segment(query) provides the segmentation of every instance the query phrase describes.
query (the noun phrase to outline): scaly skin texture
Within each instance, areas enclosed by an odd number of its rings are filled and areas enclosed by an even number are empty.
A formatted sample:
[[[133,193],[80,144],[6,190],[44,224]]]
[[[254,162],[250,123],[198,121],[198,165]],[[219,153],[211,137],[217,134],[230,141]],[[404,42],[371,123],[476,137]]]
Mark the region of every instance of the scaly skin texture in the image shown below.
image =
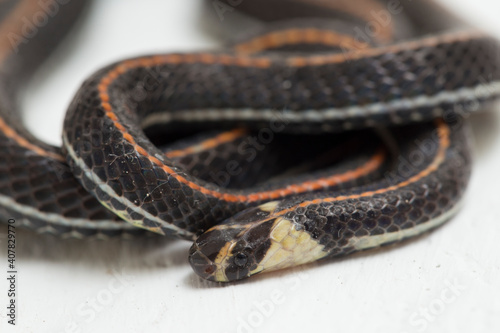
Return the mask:
[[[32,36],[24,36],[16,43],[10,38],[0,40],[0,152],[7,157],[0,162],[0,215],[19,219],[23,225],[39,231],[77,237],[92,236],[103,237],[141,233],[134,226],[191,240],[200,235],[189,256],[195,272],[212,281],[235,281],[262,272],[301,264],[331,256],[339,256],[401,240],[437,227],[455,212],[469,177],[470,161],[464,128],[442,118],[471,103],[490,101],[500,95],[497,41],[474,29],[447,32],[440,19],[419,20],[413,9],[425,12],[435,7],[423,1],[378,30],[372,38],[360,40],[355,29],[388,5],[387,1],[365,0],[353,1],[295,0],[258,0],[244,2],[239,9],[270,22],[284,17],[299,19],[300,23],[276,23],[221,52],[209,52],[147,56],[121,61],[100,70],[85,81],[70,106],[65,121],[62,150],[37,141],[23,126],[17,111],[16,96],[24,81],[64,34],[86,3],[82,0],[75,0],[63,5],[49,0],[50,9],[59,11]],[[167,130],[197,127],[211,129],[246,128],[268,144],[266,151],[257,147],[262,143],[252,141],[253,150],[259,150],[260,165],[249,162],[252,151],[239,149],[247,138],[192,140],[191,145],[164,153],[143,133],[143,127],[166,125]],[[39,3],[27,0],[7,0],[0,3],[0,35],[8,36],[25,31],[21,18],[40,13]],[[240,161],[241,172],[223,184],[214,180],[213,173],[236,170],[231,159],[246,158],[248,163]],[[407,126],[388,129],[391,143],[383,148],[367,127]],[[344,163],[335,154],[323,159],[332,140],[336,151],[354,141]],[[413,160],[421,142],[429,142],[419,162]],[[353,141],[337,133],[363,129]],[[306,146],[304,136],[291,139],[291,134],[309,135]],[[312,15],[323,19],[306,21]]]
[[[63,140],[72,170],[88,191],[126,220],[154,231],[190,239],[224,219],[251,205],[308,192],[312,189],[302,186],[288,190],[270,193],[259,188],[244,190],[225,189],[190,174],[175,162],[168,159],[147,139],[138,124],[154,117],[169,123],[216,123],[224,125],[236,124],[244,120],[248,126],[270,127],[276,115],[269,111],[287,106],[287,110],[279,114],[287,131],[334,131],[393,123],[406,123],[433,118],[470,101],[482,101],[496,97],[500,75],[496,61],[495,40],[471,32],[429,38],[419,42],[354,53],[348,62],[343,54],[322,57],[288,58],[263,57],[247,58],[231,54],[207,54],[169,55],[138,58],[112,65],[98,72],[85,82],[69,109],[66,119]],[[157,84],[142,101],[138,102],[129,97],[133,84],[147,76],[155,76]],[[312,190],[329,190],[322,181],[318,180]]]
[[[33,137],[24,127],[21,121],[16,101],[17,93],[34,70],[66,33],[86,4],[85,0],[76,0],[64,5],[48,1],[43,4],[47,7],[41,8],[39,3],[26,0],[10,0],[1,3],[2,35],[9,37],[1,40],[0,47],[0,94],[0,150],[5,157],[0,163],[0,212],[5,219],[16,218],[20,225],[44,233],[58,234],[64,237],[91,237],[105,238],[118,235],[143,235],[144,231],[122,222],[120,218],[110,213],[71,176],[63,154],[59,148],[50,146]],[[208,150],[170,158],[183,168],[185,172],[192,173],[204,180],[217,183],[222,187],[249,187],[287,168],[288,154],[278,154],[279,151],[290,149],[274,142],[265,152],[258,151],[256,158],[251,151],[252,164],[240,159],[248,156],[239,152],[238,142],[226,142]],[[50,15],[47,25],[38,28],[35,36],[23,36],[24,21],[20,18],[30,18],[44,10],[57,11],[57,15]],[[234,159],[239,161],[239,174],[217,182],[213,176],[226,167],[224,161]],[[110,168],[117,167],[120,156],[112,154],[106,157]],[[267,188],[287,187],[287,181],[280,180],[266,184]],[[345,167],[357,167],[356,161],[362,162],[366,156],[362,154],[353,160],[346,162]],[[202,232],[191,225],[193,232]],[[302,181],[309,181],[308,177],[303,177]],[[342,170],[342,165],[335,169]],[[273,159],[265,158],[272,155]],[[12,39],[14,33],[17,39]]]
[[[414,126],[396,130],[393,134],[400,143],[401,153],[395,174],[388,174],[380,181],[340,193],[327,193],[316,196],[306,195],[298,198],[273,202],[244,211],[220,225],[213,227],[197,239],[190,251],[190,263],[197,274],[206,279],[218,282],[225,282],[243,279],[255,274],[295,266],[328,257],[341,256],[395,242],[415,236],[440,226],[456,211],[469,179],[471,159],[469,153],[469,141],[463,123],[450,125],[440,122],[437,126],[437,137],[434,125]]]
[[[69,237],[93,237],[104,238],[116,235],[141,235],[146,232],[131,227],[111,214],[92,196],[80,185],[71,173],[59,148],[50,146],[33,137],[23,126],[16,101],[18,92],[29,76],[56,44],[66,33],[69,29],[60,29],[61,25],[70,28],[87,1],[75,0],[63,6],[58,6],[59,14],[50,19],[46,25],[37,29],[37,34],[28,39],[23,39],[23,17],[28,19],[41,10],[37,1],[11,1],[3,1],[0,7],[2,17],[0,51],[0,152],[0,214],[4,222],[12,218],[16,219],[17,225],[29,228],[42,233],[51,233]]]

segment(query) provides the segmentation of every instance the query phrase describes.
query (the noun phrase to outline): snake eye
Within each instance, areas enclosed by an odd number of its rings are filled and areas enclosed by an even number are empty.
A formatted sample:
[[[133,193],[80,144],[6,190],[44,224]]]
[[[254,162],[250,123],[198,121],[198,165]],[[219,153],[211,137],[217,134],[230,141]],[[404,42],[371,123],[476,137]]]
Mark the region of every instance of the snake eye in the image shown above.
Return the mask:
[[[248,257],[246,254],[239,252],[241,253],[237,253],[234,258],[234,264],[239,267],[243,269],[246,265],[248,261]]]

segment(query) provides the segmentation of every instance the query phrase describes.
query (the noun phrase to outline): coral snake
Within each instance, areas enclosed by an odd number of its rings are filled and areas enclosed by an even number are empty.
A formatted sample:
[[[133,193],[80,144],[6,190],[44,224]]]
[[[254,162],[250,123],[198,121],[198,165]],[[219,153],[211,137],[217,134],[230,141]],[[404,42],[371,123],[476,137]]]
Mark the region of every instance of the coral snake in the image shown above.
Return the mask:
[[[466,115],[500,95],[497,40],[460,22],[432,1],[380,0],[252,0],[211,2],[214,17],[240,11],[263,21],[259,28],[238,38],[228,47],[216,51],[145,56],[113,63],[87,78],[69,106],[64,124],[62,149],[42,143],[23,126],[16,101],[28,78],[64,35],[86,5],[86,0],[0,0],[0,213],[3,219],[15,218],[27,228],[68,237],[101,237],[142,235],[153,232],[194,241],[188,257],[195,272],[205,279],[222,282],[238,280],[259,273],[298,265],[329,257],[345,255],[414,237],[441,225],[458,210],[472,169]],[[176,140],[162,150],[155,144]],[[186,131],[190,138],[178,140],[177,134]]]

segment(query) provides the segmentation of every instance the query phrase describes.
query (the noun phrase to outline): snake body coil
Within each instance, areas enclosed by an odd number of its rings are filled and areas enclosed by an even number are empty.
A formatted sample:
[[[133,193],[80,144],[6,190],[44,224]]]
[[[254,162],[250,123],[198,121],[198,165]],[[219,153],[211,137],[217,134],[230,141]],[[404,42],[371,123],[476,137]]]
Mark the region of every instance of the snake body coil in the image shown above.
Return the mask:
[[[234,281],[265,271],[299,265],[327,257],[344,255],[413,237],[439,226],[457,211],[469,178],[471,163],[466,123],[459,114],[500,95],[500,75],[496,40],[474,29],[452,29],[433,15],[446,15],[431,2],[422,1],[395,8],[387,1],[276,0],[244,2],[237,8],[266,21],[293,19],[287,22],[273,22],[224,51],[147,56],[118,62],[97,72],[84,82],[67,111],[63,133],[63,148],[71,173],[60,150],[38,141],[22,127],[10,95],[23,83],[22,79],[40,58],[32,59],[24,49],[28,45],[1,46],[2,94],[0,113],[0,149],[5,158],[0,164],[0,207],[2,215],[19,217],[27,226],[43,231],[75,236],[134,234],[137,226],[154,232],[196,241],[190,251],[190,262],[197,274],[212,281]],[[212,166],[218,158],[228,171],[239,167],[226,157],[248,153],[237,144],[253,129],[267,135],[275,160],[288,165],[287,155],[309,156],[305,149],[293,148],[293,138],[281,147],[279,135],[303,135],[313,146],[332,145],[332,140],[360,143],[347,161],[325,171],[312,170],[308,175],[288,177],[263,183],[239,181],[252,186],[241,188],[214,183],[207,175],[216,173]],[[181,150],[162,151],[150,142],[142,128],[161,126],[168,128],[238,128],[184,145]],[[73,1],[65,5],[33,41],[47,39],[59,25],[71,21],[86,1]],[[0,4],[8,9],[1,31],[15,27],[8,19],[36,9],[31,1],[10,1]],[[249,166],[238,171],[257,179],[257,168]],[[383,136],[374,143],[370,128],[376,127]],[[346,139],[329,133],[351,132]],[[434,14],[422,21],[422,11]],[[206,157],[212,151],[216,156],[211,163]],[[267,163],[265,169],[273,169],[274,163]],[[368,27],[363,36],[359,28]],[[108,210],[127,222],[113,217]]]

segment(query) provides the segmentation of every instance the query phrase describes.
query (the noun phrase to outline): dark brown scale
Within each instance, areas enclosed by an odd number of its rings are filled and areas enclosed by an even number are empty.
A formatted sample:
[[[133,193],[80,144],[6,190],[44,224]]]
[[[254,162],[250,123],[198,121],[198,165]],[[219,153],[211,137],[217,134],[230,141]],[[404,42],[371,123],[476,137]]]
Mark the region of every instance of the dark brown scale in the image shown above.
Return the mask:
[[[242,189],[260,185],[262,191],[284,188],[290,184],[290,179],[294,176],[294,184],[326,177],[361,165],[382,146],[379,138],[371,132],[357,132],[339,135],[326,134],[322,135],[278,135],[270,142],[264,144],[258,140],[259,132],[249,132],[236,140],[219,145],[215,148],[195,154],[191,154],[173,159],[178,163],[190,174],[198,178],[223,188],[236,189]],[[180,148],[194,145],[205,138],[215,136],[215,133],[201,135],[194,140],[181,140]],[[178,149],[176,144],[168,146],[170,151]],[[193,190],[185,186],[185,190],[190,194]],[[358,183],[364,183],[364,179],[360,178]],[[331,142],[327,146],[324,142]]]
[[[32,151],[18,145],[13,139],[6,137],[2,130],[0,137],[0,195],[9,198],[18,205],[27,207],[20,210],[7,203],[0,205],[0,215],[5,223],[10,218],[16,219],[18,225],[42,232],[77,237],[94,237],[103,238],[119,235],[144,235],[145,231],[130,227],[126,222],[120,220],[108,211],[76,181],[67,164],[54,159],[38,155]],[[15,102],[17,95],[17,88],[46,55],[50,53],[55,44],[68,31],[57,27],[62,26],[70,27],[86,1],[77,0],[61,7],[61,15],[54,16],[50,23],[39,30],[37,36],[28,43],[19,45],[19,53],[8,58],[0,67],[0,74],[2,81],[0,85],[0,117],[23,138],[50,153],[63,156],[61,150],[43,143],[36,139],[22,126]],[[85,227],[58,224],[56,223],[48,224],[44,217],[36,213],[38,209],[42,213],[53,214],[68,218],[80,218],[89,220]],[[2,17],[8,14],[20,1],[2,2],[0,13]],[[101,230],[92,223],[97,220],[107,220],[116,227]],[[35,213],[27,213],[30,207]],[[29,51],[36,49],[36,52]]]
[[[268,69],[202,64],[159,65],[149,68],[148,73],[169,74],[169,81],[160,82],[156,90],[151,92],[138,109],[144,112],[132,118],[146,117],[158,110],[168,110],[174,115],[191,109],[210,108],[251,108],[256,110],[257,116],[259,108],[281,109],[285,105],[292,110],[306,110],[319,107],[308,98],[316,93],[303,87],[314,87],[319,91],[343,81],[343,88],[332,91],[323,106],[337,108],[360,103],[387,102],[396,98],[384,85],[388,76],[405,80],[402,84],[394,82],[395,87],[405,84],[404,96],[409,98],[426,94],[418,76],[408,76],[408,73],[425,73],[426,88],[436,92],[444,90],[475,87],[478,83],[480,71],[486,67],[491,74],[486,80],[497,80],[500,74],[492,60],[484,64],[470,63],[466,80],[446,81],[447,73],[459,71],[453,64],[457,57],[463,58],[463,48],[467,48],[469,57],[486,53],[492,58],[497,56],[492,39],[486,38],[471,42],[467,41],[444,44],[441,48],[422,47],[410,52],[400,52],[388,57],[383,55],[318,67],[308,66],[292,70],[280,60],[275,60]],[[186,185],[175,180],[160,167],[153,164],[152,170],[156,176],[156,183],[148,187],[146,191],[156,194],[155,201],[148,201],[137,197],[134,191],[129,192],[118,184],[131,182],[132,172],[125,168],[118,170],[120,180],[102,179],[112,187],[121,187],[125,198],[131,202],[139,200],[138,205],[155,216],[179,226],[187,225],[189,232],[205,230],[221,219],[227,218],[246,206],[243,202],[226,202],[210,195],[198,193],[198,198],[188,196],[178,197],[175,192]],[[91,140],[90,133],[94,130],[101,131],[109,140],[103,141],[98,149],[109,149],[118,154],[133,150],[132,145],[122,140],[122,135],[116,127],[107,124],[102,128],[87,128],[83,132],[72,128],[74,114],[83,123],[91,123],[95,117],[101,117],[104,112],[101,107],[88,108],[84,105],[94,105],[96,85],[114,66],[110,66],[94,75],[84,86],[73,102],[66,119],[66,134],[77,155],[81,156],[88,169],[96,168],[88,157],[92,153],[84,143]],[[121,104],[113,104],[114,110],[128,131],[144,149],[155,155],[158,151],[144,136],[140,128],[130,121],[130,116]],[[111,99],[117,99],[126,92],[128,82],[140,79],[146,73],[144,68],[129,70],[110,86]],[[376,117],[371,115],[371,125],[396,121],[405,123],[410,121],[410,111],[398,108],[385,110]],[[257,188],[241,192],[226,190],[188,174],[184,178],[188,181],[217,192],[221,191],[235,195],[255,192]],[[366,118],[362,115],[327,122],[331,130],[339,130],[347,120],[353,127],[366,126]],[[313,123],[288,123],[285,131],[299,131],[306,125],[308,131],[321,131],[321,127],[325,122]],[[195,213],[203,212],[203,218],[194,225],[189,225],[185,222],[189,217],[188,209],[183,213],[176,208],[183,202]],[[423,71],[427,68],[426,55],[436,54],[441,61],[435,67],[435,71]],[[434,117],[435,104],[426,111],[417,110],[423,119]],[[276,76],[293,82],[290,91],[284,91],[282,83],[275,80]],[[457,107],[457,103],[442,102],[438,107],[449,111]],[[158,213],[155,207],[161,201],[171,209],[164,213]],[[248,120],[247,125],[266,127],[265,122]],[[261,82],[254,91],[248,89],[247,82]],[[163,158],[165,163],[172,165],[183,175],[185,170]],[[284,100],[276,104],[270,96],[283,96]],[[86,188],[92,192],[94,185],[83,181]],[[217,119],[224,126],[236,122]],[[156,224],[145,219],[147,226]],[[126,208],[127,213],[132,214],[131,208]],[[204,123],[210,123],[210,119],[205,119]],[[136,163],[135,161],[119,163]]]
[[[216,108],[225,107],[253,106],[254,108],[265,107],[273,104],[269,97],[283,94],[268,94],[268,89],[258,89],[253,93],[249,87],[234,90],[235,84],[247,84],[246,75],[265,75],[260,79],[256,77],[255,81],[270,82],[280,87],[289,75],[293,75],[294,71],[285,72],[281,75],[274,71],[264,72],[252,69],[247,73],[238,68],[226,67],[227,73],[222,73],[219,66],[208,66],[201,64],[177,65],[176,66],[160,65],[130,71],[123,75],[123,80],[114,81],[110,88],[110,95],[118,97],[124,95],[119,91],[133,88],[132,82],[139,82],[145,78],[154,78],[156,84],[149,89],[147,97],[140,103],[128,100],[128,110],[135,108],[140,114],[144,111],[144,116],[151,114],[149,110],[165,103],[165,107],[173,111],[208,106]],[[159,175],[155,184],[151,184],[145,192],[152,191],[143,201],[136,194],[135,189],[127,189],[126,185],[131,183],[130,169],[124,168],[121,176],[122,181],[112,180],[108,185],[118,189],[118,195],[123,194],[130,201],[142,206],[144,210],[167,221],[185,220],[177,222],[177,226],[183,228],[188,225],[189,230],[203,230],[218,220],[226,218],[245,206],[241,203],[227,205],[214,199],[210,200],[200,193],[198,199],[194,200],[188,195],[179,195],[170,191],[173,187],[184,186],[158,168],[153,166],[151,174]],[[179,166],[179,172],[194,176],[205,184],[207,188],[233,188],[235,184],[220,182],[221,178],[213,177],[219,167],[207,154],[201,158],[212,166],[208,168],[202,163],[199,169],[188,156]],[[275,166],[269,158],[265,172],[253,177],[241,177],[248,182],[243,184],[236,179],[236,184],[253,185],[266,178],[276,165],[293,164],[288,162],[290,154],[286,153],[279,155],[277,150],[272,151],[273,142],[268,149],[273,152],[268,154],[278,162]],[[75,100],[82,101],[78,106],[96,104],[90,101],[95,97],[99,73],[95,79],[91,79],[85,96],[80,96]],[[286,179],[272,182],[242,192],[249,193],[286,187],[291,181]],[[153,227],[156,223],[115,201],[111,203],[117,210],[124,211],[138,219],[144,219],[146,226]],[[332,173],[332,169],[299,178],[295,178],[294,182],[311,180]],[[103,134],[107,139],[112,150],[114,137],[118,143],[121,139],[119,134],[108,133],[106,127]],[[310,160],[312,155],[301,151],[297,151],[296,147],[304,148],[305,145],[292,145],[294,152],[304,160]],[[196,226],[190,226],[192,214],[196,214],[211,222],[198,221]],[[348,165],[344,164],[341,168],[333,169],[337,173],[358,165],[359,161],[353,161]],[[140,121],[127,112],[124,116],[125,123]],[[354,182],[346,183],[345,187],[363,183],[367,179],[359,178]],[[318,96],[304,97],[304,101],[311,100],[322,101]],[[316,90],[316,78],[311,77],[309,85]],[[279,99],[274,101],[280,105],[289,104],[286,100]],[[316,147],[320,146],[309,139],[309,147]],[[101,193],[100,200],[107,201],[107,194]],[[176,196],[176,200],[160,199],[172,195]],[[127,130],[132,133],[136,131],[133,127],[126,125]],[[278,146],[284,152],[289,152],[290,148]],[[138,139],[145,146],[150,145],[146,140]],[[182,204],[186,209],[178,209],[174,206]],[[168,209],[158,210],[155,206],[160,205]],[[140,180],[140,174],[136,174],[131,178]],[[174,122],[169,127],[183,126]],[[175,86],[170,87],[167,82],[176,82]],[[234,98],[233,102],[226,103],[228,98]],[[87,189],[92,190],[92,184],[87,184]],[[191,211],[195,202],[197,211]],[[216,124],[224,126],[223,121],[218,121]],[[274,169],[282,172],[283,166]],[[186,165],[193,166],[191,170],[186,169]],[[193,94],[199,94],[199,98],[193,98]],[[84,158],[88,166],[92,165]],[[276,29],[285,27],[281,24]],[[160,80],[166,77],[170,80]],[[90,119],[83,122],[90,123]],[[169,96],[166,101],[164,96]],[[253,183],[248,183],[249,178]],[[359,157],[365,158],[364,154]],[[81,114],[80,110],[75,112]],[[218,186],[213,187],[212,183]]]
[[[277,247],[285,246],[271,236],[271,227],[284,218],[293,224],[289,233],[305,232],[322,247],[321,251],[328,257],[344,256],[359,250],[351,243],[358,238],[375,236],[412,229],[445,214],[456,206],[462,198],[469,179],[471,162],[469,151],[469,138],[466,123],[461,120],[450,125],[450,146],[442,148],[438,142],[445,142],[434,136],[437,126],[449,126],[428,124],[412,125],[392,130],[392,134],[399,144],[400,150],[394,169],[401,170],[416,151],[426,151],[420,163],[414,163],[410,173],[383,178],[368,185],[357,187],[344,191],[305,195],[283,200],[277,204],[272,213],[264,212],[259,208],[249,208],[199,237],[190,250],[190,262],[196,273],[208,280],[223,282],[233,281],[249,277],[261,263],[272,243]],[[214,275],[215,267],[212,259],[224,249],[232,249],[225,262],[219,264],[219,269],[224,269],[225,276]],[[443,148],[446,158],[438,164],[436,170],[426,175],[422,173],[435,163]],[[384,190],[382,193],[359,198],[360,194],[379,189]],[[422,141],[437,139],[436,144],[428,144],[423,148]],[[419,207],[419,200],[429,207],[428,211]],[[445,222],[435,223],[434,228]],[[405,181],[417,177],[405,185]],[[390,189],[392,185],[397,185],[397,189]],[[279,261],[273,265],[280,265]]]
[[[471,158],[469,152],[469,139],[464,128],[467,124],[460,122],[456,129],[452,131],[451,138],[452,145],[446,150],[447,158],[437,171],[400,190],[390,191],[381,195],[375,196],[367,202],[361,199],[350,199],[332,203],[325,202],[318,205],[309,205],[299,211],[295,210],[284,216],[294,222],[299,228],[303,227],[313,238],[318,240],[332,256],[346,255],[355,250],[345,246],[352,237],[370,236],[412,228],[419,224],[427,222],[445,213],[455,206],[461,199],[469,179],[470,173]],[[417,145],[424,140],[432,137],[433,126],[426,126],[418,125],[397,130],[396,138],[403,142],[400,161],[409,160],[412,152],[422,151],[422,146]],[[350,195],[369,191],[373,188],[383,188],[402,180],[398,179],[386,178],[377,183],[361,187],[342,193],[320,195],[319,197],[337,197],[341,195]],[[420,165],[415,165],[410,175],[406,175],[401,178],[408,178],[418,174],[434,160],[437,146],[426,151],[425,158]],[[282,201],[276,211],[293,206],[312,198],[308,195],[298,199]],[[424,207],[420,207],[422,202],[426,203]],[[406,137],[405,132],[412,133]],[[404,166],[401,161],[398,166]],[[326,217],[326,224],[322,221]],[[457,165],[463,166],[457,169]]]
[[[69,168],[65,163],[34,154],[29,150],[19,146],[12,140],[3,137],[0,141],[3,159],[0,163],[0,194],[10,197],[20,205],[26,205],[44,213],[58,214],[67,218],[88,219],[87,227],[65,226],[49,223],[41,217],[27,216],[7,205],[2,210],[2,215],[8,218],[15,217],[25,226],[39,231],[79,237],[88,236],[104,237],[122,234],[145,234],[144,230],[133,228],[103,208],[101,204],[80,186],[69,172]],[[152,169],[142,170],[142,174],[119,180],[119,170],[129,172],[139,172],[138,165],[147,166],[149,162],[143,159],[138,163],[131,159],[127,147],[120,144],[104,149],[91,149],[97,146],[101,140],[109,140],[111,133],[104,131],[92,131],[89,142],[81,145],[82,149],[90,154],[86,157],[86,161],[95,165],[95,171],[98,176],[117,180],[113,187],[119,195],[124,191],[130,192],[130,200],[149,199],[147,191],[141,189],[145,185],[156,186]],[[1,113],[5,122],[15,129],[19,135],[36,145],[55,154],[62,154],[60,150],[40,142],[25,130],[18,118],[17,108],[13,101],[17,84],[21,84],[21,78],[15,70],[20,65],[10,66],[4,65],[2,69],[4,80],[2,87],[2,102]],[[213,156],[212,163],[207,158],[193,154],[177,162],[189,172],[205,172],[201,177],[210,180],[208,172],[216,172],[224,161],[236,156],[237,143],[233,142],[210,152]],[[286,149],[275,144],[276,148],[268,149],[267,154],[261,154],[255,159],[261,161],[260,168],[257,163],[240,164],[242,171],[239,178],[232,177],[228,186],[243,187],[249,185],[249,178],[255,183],[268,177],[273,165],[275,173],[282,169],[279,164],[263,157],[275,156],[275,161],[281,156],[272,154]],[[56,27],[63,24],[68,26],[83,5],[85,1],[74,1],[72,5],[61,8],[67,15],[59,15],[40,31],[39,41],[50,35],[51,43],[56,41],[60,31]],[[30,48],[40,48],[40,42],[36,40],[20,48],[20,53],[7,62],[22,64],[26,72],[37,65],[38,61],[34,58]],[[83,122],[83,118],[77,118],[75,132],[79,137],[84,126],[107,126],[100,117]],[[92,223],[96,220],[116,221],[114,229],[101,230]],[[159,203],[154,207],[147,207],[148,211],[155,214],[164,214],[171,209],[164,203]],[[99,106],[97,90],[89,92],[93,100],[80,101],[89,107]],[[186,205],[180,209],[174,208],[172,214],[180,218],[190,206]],[[207,209],[199,209],[192,214],[194,221],[207,213]],[[177,194],[181,199],[195,195],[191,189],[182,188],[184,195]],[[1,3],[6,10],[1,12],[8,14],[7,5],[13,8],[17,1]],[[50,52],[50,44],[46,44],[38,56]],[[161,195],[161,188],[150,195],[152,199]],[[112,200],[114,206],[125,209],[118,201]],[[146,87],[151,91],[156,88],[154,84],[150,84]],[[100,195],[111,201],[109,196],[101,191]],[[223,216],[221,210],[214,212],[217,217]],[[183,227],[193,222],[179,223]],[[115,134],[114,140],[121,139]],[[117,158],[122,153],[125,158]],[[171,208],[178,204],[173,202]],[[146,221],[151,226],[155,225]]]
[[[258,183],[265,178],[257,166],[249,166],[248,177],[253,177],[254,188],[242,190],[237,187],[250,185],[246,180],[234,178],[225,187],[213,182],[202,164],[206,162],[209,168],[222,168],[222,157],[202,155],[183,161],[169,160],[150,142],[139,125],[140,121],[160,111],[168,110],[172,116],[181,118],[187,110],[205,109],[234,109],[234,115],[248,108],[255,110],[255,116],[248,120],[228,119],[172,120],[170,127],[197,125],[227,128],[244,124],[257,130],[269,127],[269,120],[259,118],[263,109],[275,110],[286,118],[290,112],[366,105],[476,87],[499,79],[497,44],[492,38],[484,37],[406,50],[319,66],[291,67],[284,57],[270,55],[270,68],[244,67],[217,63],[165,64],[131,69],[118,76],[109,87],[110,103],[121,124],[137,143],[156,158],[172,166],[174,173],[182,175],[197,186],[189,186],[143,156],[139,156],[110,118],[106,117],[99,91],[99,83],[115,65],[109,66],[88,79],[75,98],[65,121],[69,147],[81,156],[83,165],[79,165],[70,157],[71,169],[86,189],[103,202],[151,228],[158,227],[157,217],[195,235],[246,207],[246,202],[230,202],[198,191],[199,185],[218,193],[251,195],[256,192],[290,185],[294,179],[276,179],[265,185]],[[447,158],[461,166],[444,174],[430,175],[426,186],[414,186],[403,193],[375,196],[372,200],[347,201],[344,206],[310,206],[292,218],[327,245],[337,236],[336,244],[344,244],[347,238],[367,232],[377,233],[408,228],[437,216],[451,207],[463,191],[469,163],[459,152]],[[38,155],[21,147],[11,139],[1,137],[1,150],[8,157],[0,163],[0,190],[3,195],[31,208],[70,217],[88,219],[90,229],[55,225],[51,232],[85,234],[100,233],[92,229],[93,219],[114,220],[67,172],[68,165]],[[57,15],[26,45],[21,45],[20,52],[9,57],[0,65],[1,95],[0,116],[24,138],[49,152],[60,153],[58,149],[43,144],[27,133],[16,114],[15,92],[67,29],[59,28],[70,26],[86,1],[75,0],[60,8],[66,15]],[[287,123],[283,132],[316,133],[326,131],[336,132],[390,124],[406,124],[414,121],[410,113],[418,114],[422,120],[429,120],[474,101],[482,102],[497,96],[493,93],[487,97],[470,96],[460,103],[445,102],[414,108],[388,107],[373,115],[357,113],[343,115],[328,121],[321,118]],[[327,9],[301,1],[285,2],[284,1],[246,1],[238,8],[267,21],[304,16],[334,17],[354,26],[365,23],[355,15]],[[375,147],[370,146],[351,160],[332,166],[330,170],[341,172],[352,169],[367,159]],[[21,217],[33,228],[41,230],[49,221],[26,217],[24,213],[15,213],[8,204],[2,204],[2,214]],[[330,189],[343,191],[381,176],[376,172]],[[262,166],[272,176],[291,160],[283,158],[269,168]],[[408,12],[422,33],[437,32],[442,28],[428,28]],[[138,100],[134,94],[138,82],[144,83],[147,98]],[[318,165],[309,166],[313,176],[321,175],[324,164],[321,160]],[[7,13],[17,1],[8,0],[0,5]],[[397,182],[400,175],[386,175],[386,181]],[[287,155],[307,156],[299,148]],[[94,183],[99,178],[113,193]],[[82,167],[93,171],[93,176],[85,176]],[[322,228],[334,232],[330,237],[321,233]],[[220,155],[230,158],[236,155],[234,151]],[[346,230],[345,223],[350,224],[356,231]],[[191,175],[192,168],[198,171],[198,176]],[[414,202],[413,209],[408,208],[408,202]],[[333,222],[329,214],[339,217]],[[104,231],[110,234],[123,231]],[[165,232],[174,233],[163,227]]]

